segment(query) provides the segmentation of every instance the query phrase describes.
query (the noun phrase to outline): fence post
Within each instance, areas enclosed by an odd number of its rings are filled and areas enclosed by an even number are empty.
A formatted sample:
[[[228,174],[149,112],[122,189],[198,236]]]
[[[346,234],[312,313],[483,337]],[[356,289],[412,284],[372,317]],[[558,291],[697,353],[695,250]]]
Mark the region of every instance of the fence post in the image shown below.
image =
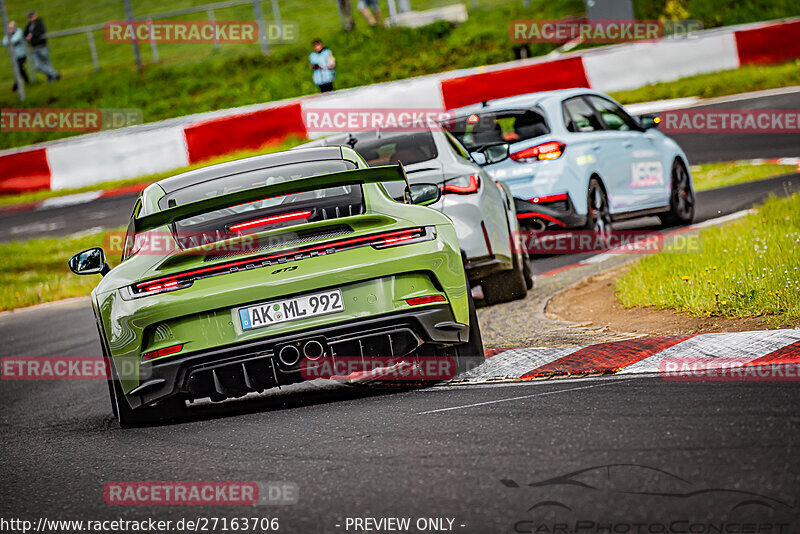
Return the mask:
[[[283,30],[281,17],[279,5],[277,0],[271,0],[273,16],[275,22],[281,30],[281,39],[283,35]]]
[[[389,18],[392,26],[395,26],[397,23],[397,9],[396,5],[395,0],[387,0],[388,11],[389,13]]]
[[[99,71],[99,64],[96,46],[92,30],[88,30],[86,33],[89,47],[93,65],[95,71]]]
[[[152,19],[147,19],[147,21],[150,37],[150,43],[152,58],[154,63],[159,63],[160,59],[157,44],[153,35],[152,26]]]
[[[23,82],[11,40],[11,35],[8,34],[8,16],[4,0],[0,0],[0,14],[2,19],[3,31],[8,37],[8,48],[13,74],[17,87],[18,96],[21,102],[24,102],[25,98],[25,86]]]
[[[130,0],[123,0],[126,18],[130,25],[132,30],[132,43],[133,51],[137,67],[137,72],[142,73],[142,61],[138,41],[136,38],[135,23],[131,4]]]
[[[207,14],[209,22],[211,22],[213,27],[215,27],[215,16],[213,8],[210,8],[207,10]],[[217,37],[217,33],[215,32],[214,44],[214,48],[218,50],[220,47],[220,45]]]
[[[262,55],[266,56],[269,54],[269,50],[264,19],[260,0],[253,0],[253,6],[256,20],[259,30],[259,40],[261,45]]]

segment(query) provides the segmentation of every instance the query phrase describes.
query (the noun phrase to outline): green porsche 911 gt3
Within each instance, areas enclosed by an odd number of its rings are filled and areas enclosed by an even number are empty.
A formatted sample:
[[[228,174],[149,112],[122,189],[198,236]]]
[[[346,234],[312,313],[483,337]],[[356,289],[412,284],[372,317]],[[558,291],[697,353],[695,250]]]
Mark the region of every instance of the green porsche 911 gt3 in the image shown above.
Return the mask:
[[[208,398],[217,401],[308,379],[301,369],[304,363],[364,358],[445,358],[462,370],[467,361],[483,361],[483,349],[477,320],[466,280],[456,233],[448,217],[424,205],[438,201],[440,189],[432,184],[407,185],[403,199],[392,199],[381,183],[406,180],[402,166],[369,167],[356,152],[346,147],[321,147],[264,155],[198,169],[156,182],[144,190],[135,205],[125,237],[121,264],[109,271],[102,248],[86,250],[70,258],[69,268],[77,274],[100,274],[104,276],[91,295],[103,351],[109,363],[109,389],[113,411],[121,425],[134,424],[174,417],[184,410],[187,400]]]

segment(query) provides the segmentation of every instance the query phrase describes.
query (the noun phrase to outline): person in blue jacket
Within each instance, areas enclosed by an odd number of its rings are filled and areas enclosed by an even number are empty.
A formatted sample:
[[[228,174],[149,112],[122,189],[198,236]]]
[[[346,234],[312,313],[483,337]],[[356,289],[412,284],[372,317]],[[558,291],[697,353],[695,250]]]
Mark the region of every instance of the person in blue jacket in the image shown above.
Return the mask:
[[[336,75],[335,70],[335,59],[332,52],[328,48],[324,46],[321,40],[318,39],[313,41],[314,50],[309,56],[309,60],[311,65],[313,82],[318,86],[321,92],[328,92],[334,90],[333,83]]]
[[[29,79],[25,68],[25,64],[27,57],[27,47],[23,32],[21,28],[17,27],[16,23],[13,20],[8,23],[8,33],[3,37],[2,46],[13,46],[14,56],[17,62],[21,76],[25,84],[29,84]],[[17,91],[17,83],[15,79],[12,91]]]

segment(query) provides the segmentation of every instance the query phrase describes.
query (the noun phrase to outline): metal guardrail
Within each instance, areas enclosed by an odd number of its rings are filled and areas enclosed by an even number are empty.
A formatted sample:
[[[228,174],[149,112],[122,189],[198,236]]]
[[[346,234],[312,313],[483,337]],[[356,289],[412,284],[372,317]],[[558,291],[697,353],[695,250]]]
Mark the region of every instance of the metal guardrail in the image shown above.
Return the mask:
[[[147,21],[164,19],[198,13],[205,13],[210,23],[215,21],[215,11],[223,9],[245,5],[252,5],[254,10],[254,17],[259,27],[261,37],[259,41],[264,56],[269,55],[269,42],[264,36],[265,23],[261,4],[263,0],[226,0],[193,7],[173,10],[146,15],[134,16],[131,20],[138,21]],[[99,71],[99,60],[94,35],[94,31],[102,31],[106,23],[97,23],[84,26],[49,32],[44,35],[47,39],[85,34],[90,52],[94,70]],[[274,22],[282,28],[280,8],[277,0],[270,0]],[[156,41],[150,40],[150,45],[154,62],[159,63],[159,57]],[[219,43],[214,43],[214,48],[219,48]]]

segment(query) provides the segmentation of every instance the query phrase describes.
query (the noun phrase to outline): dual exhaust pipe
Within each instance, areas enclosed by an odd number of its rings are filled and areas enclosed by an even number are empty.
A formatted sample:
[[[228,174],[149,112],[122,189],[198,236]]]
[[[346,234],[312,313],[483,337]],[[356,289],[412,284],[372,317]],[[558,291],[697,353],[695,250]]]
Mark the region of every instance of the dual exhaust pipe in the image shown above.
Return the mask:
[[[292,367],[299,363],[301,357],[305,357],[310,360],[316,360],[325,355],[325,346],[318,340],[313,339],[303,343],[291,344],[285,345],[278,350],[277,357],[282,364],[287,367]]]

